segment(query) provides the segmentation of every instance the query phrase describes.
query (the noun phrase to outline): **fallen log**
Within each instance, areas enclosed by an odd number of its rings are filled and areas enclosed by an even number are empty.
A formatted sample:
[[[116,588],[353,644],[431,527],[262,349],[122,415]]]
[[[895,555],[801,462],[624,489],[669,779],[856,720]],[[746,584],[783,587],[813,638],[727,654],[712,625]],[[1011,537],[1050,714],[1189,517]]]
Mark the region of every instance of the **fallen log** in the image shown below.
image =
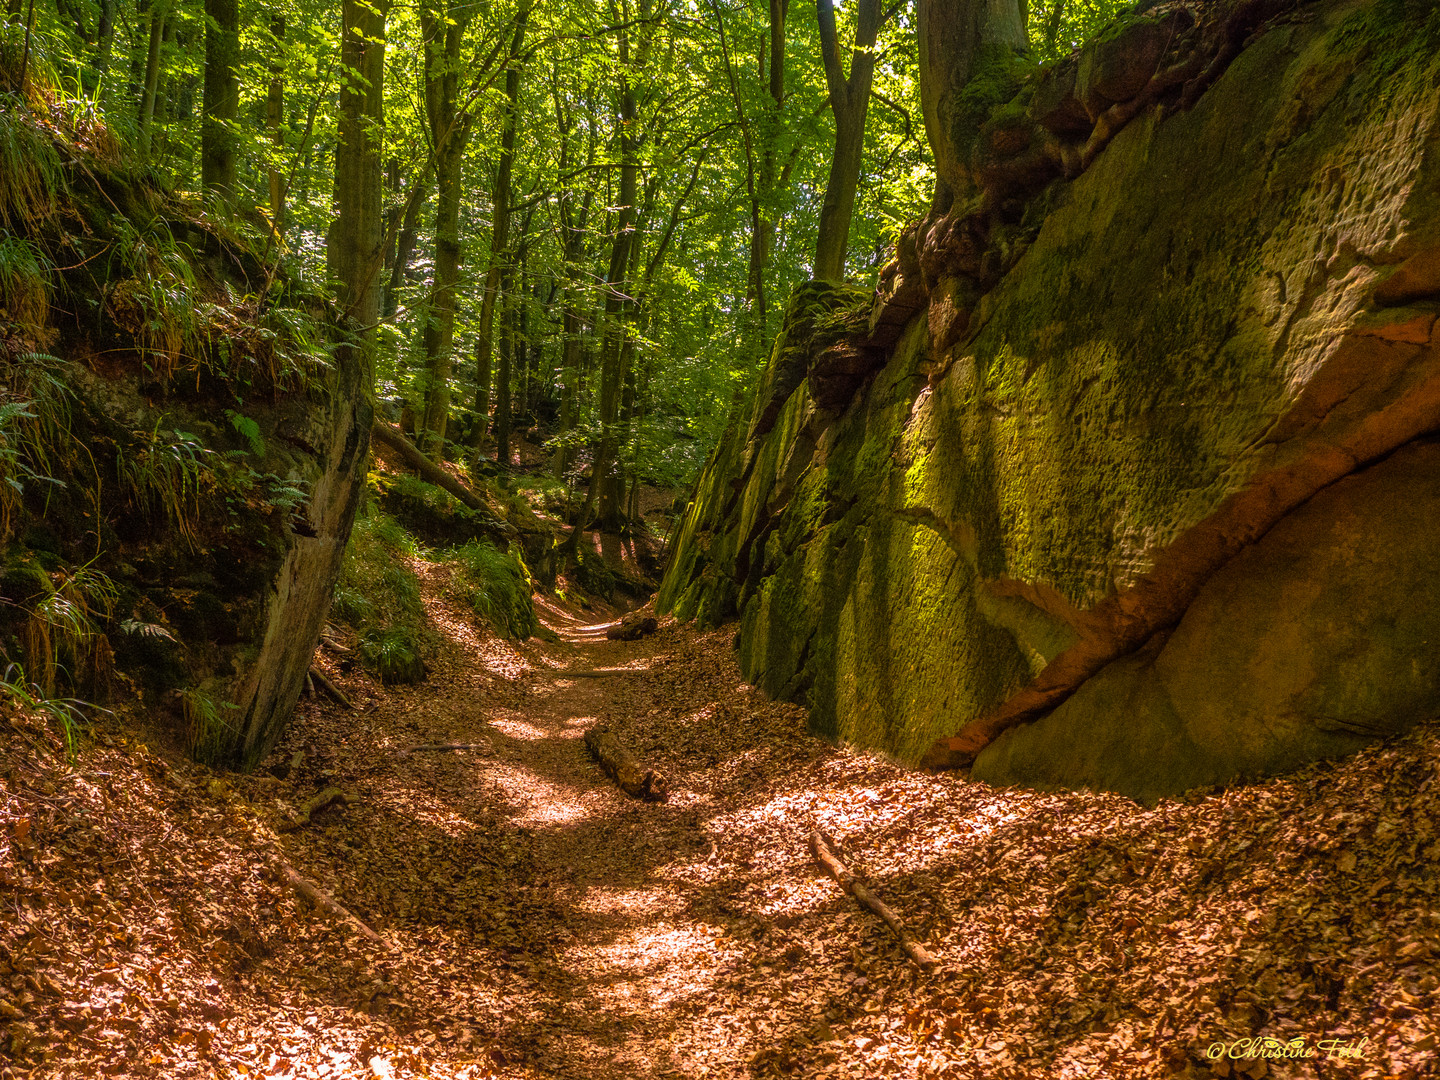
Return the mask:
[[[668,797],[668,784],[654,769],[647,769],[608,729],[593,727],[586,732],[584,739],[586,746],[621,789],[631,796],[648,801],[665,801]]]
[[[377,419],[372,425],[372,436],[399,455],[404,462],[417,471],[422,479],[445,490],[471,509],[487,511],[487,507],[481,498],[461,484],[427,457],[397,428]]]
[[[938,960],[910,937],[897,914],[852,875],[830,848],[818,830],[812,830],[810,837],[810,847],[815,857],[843,890],[886,922],[913,963],[923,969],[938,965]]]
[[[346,924],[374,944],[388,949],[388,943],[352,913],[337,902],[331,894],[303,876],[286,863],[281,863],[279,869],[288,885],[307,900],[318,910]]]
[[[338,703],[350,711],[355,711],[355,706],[330,678],[323,673],[318,667],[312,666],[308,672],[308,677]]]
[[[359,801],[358,797],[348,794],[338,787],[329,787],[324,789],[305,803],[299,815],[282,827],[282,831],[294,831],[309,825],[312,819],[312,815],[333,804],[338,803],[347,805]]]
[[[647,615],[640,612],[635,612],[625,616],[614,625],[607,629],[606,636],[608,640],[634,641],[655,632],[658,627],[658,620],[652,615]]]

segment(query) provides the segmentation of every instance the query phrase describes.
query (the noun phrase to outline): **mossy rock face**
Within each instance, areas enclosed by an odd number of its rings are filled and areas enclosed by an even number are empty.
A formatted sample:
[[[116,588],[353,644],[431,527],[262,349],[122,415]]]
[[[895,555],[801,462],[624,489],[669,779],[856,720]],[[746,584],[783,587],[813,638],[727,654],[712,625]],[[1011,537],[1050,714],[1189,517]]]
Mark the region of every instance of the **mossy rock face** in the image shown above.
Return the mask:
[[[739,412],[705,470],[680,528],[659,604],[685,617],[740,617],[741,667],[768,692],[806,701],[817,730],[917,762],[935,740],[982,731],[996,715],[1024,722],[982,755],[976,770],[999,781],[1107,788],[1146,798],[1273,771],[1356,746],[1440,709],[1427,608],[1440,568],[1429,530],[1393,535],[1357,505],[1429,507],[1434,455],[1402,449],[1440,428],[1440,279],[1425,260],[1440,247],[1440,11],[1429,5],[1330,3],[1258,35],[1189,111],[1133,119],[1075,181],[1058,183],[1026,211],[1039,231],[1019,261],[975,307],[964,334],[934,355],[925,311],[914,319],[879,371],[833,423],[817,424],[806,383],[789,396],[764,438],[748,440],[754,406]],[[1355,490],[1333,506],[1320,495]]]

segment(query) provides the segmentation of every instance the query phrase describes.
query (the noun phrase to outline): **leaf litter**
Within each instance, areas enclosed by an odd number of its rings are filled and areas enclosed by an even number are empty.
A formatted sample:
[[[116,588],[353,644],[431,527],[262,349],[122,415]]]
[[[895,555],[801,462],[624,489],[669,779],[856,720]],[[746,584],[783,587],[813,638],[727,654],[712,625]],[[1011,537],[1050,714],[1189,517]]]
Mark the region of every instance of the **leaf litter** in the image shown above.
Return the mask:
[[[98,723],[73,760],[44,719],[5,707],[0,730],[0,1077],[810,1077],[1298,1077],[1413,1078],[1438,1075],[1440,725],[1281,779],[1141,807],[1116,795],[993,789],[960,775],[926,776],[807,734],[803,712],[743,684],[730,649],[733,627],[704,633],[668,621],[641,642],[613,642],[581,612],[549,600],[541,606],[556,639],[517,645],[495,638],[443,598],[443,582],[418,562],[440,647],[425,685],[389,689],[316,655],[359,711],[307,699],[269,764],[252,776],[213,773],[168,750],[168,736],[137,721]],[[668,803],[644,803],[620,793],[583,749],[584,730],[604,722],[672,781]],[[915,969],[885,925],[842,892],[807,849],[814,828],[940,962],[934,973]],[[382,946],[316,911],[284,882],[288,864],[380,934]],[[303,818],[303,807],[332,788],[345,793]]]

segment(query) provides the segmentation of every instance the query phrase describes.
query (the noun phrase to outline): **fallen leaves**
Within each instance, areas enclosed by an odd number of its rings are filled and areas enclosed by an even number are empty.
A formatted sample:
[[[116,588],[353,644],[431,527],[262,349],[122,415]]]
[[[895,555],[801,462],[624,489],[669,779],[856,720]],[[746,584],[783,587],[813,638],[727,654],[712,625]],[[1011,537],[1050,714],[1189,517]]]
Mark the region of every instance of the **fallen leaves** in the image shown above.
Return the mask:
[[[809,736],[800,709],[770,702],[739,680],[725,630],[704,634],[670,624],[638,644],[611,642],[549,605],[564,642],[517,647],[495,640],[446,603],[420,566],[441,646],[429,684],[385,691],[358,673],[342,679],[357,713],[309,701],[276,757],[278,775],[220,776],[152,751],[119,726],[99,730],[72,765],[40,718],[5,713],[0,731],[0,1075],[355,1077],[1178,1077],[1315,1075],[1307,1059],[1208,1056],[1211,1047],[1340,1043],[1360,1050],[1323,1068],[1354,1078],[1419,1077],[1435,1070],[1437,985],[1440,730],[1432,724],[1380,748],[1253,787],[1204,792],[1148,810],[1112,795],[995,790],[957,776],[923,776]],[[881,922],[843,896],[813,863],[806,840],[817,827],[940,962],[936,973],[915,972]],[[582,748],[583,731],[603,721],[673,780],[668,804],[642,804],[618,792]],[[378,946],[316,916],[282,881],[285,862],[324,886],[385,940]],[[310,802],[310,828],[280,832]],[[570,678],[604,668],[627,671],[627,678]],[[417,753],[415,747],[475,748],[475,753]]]

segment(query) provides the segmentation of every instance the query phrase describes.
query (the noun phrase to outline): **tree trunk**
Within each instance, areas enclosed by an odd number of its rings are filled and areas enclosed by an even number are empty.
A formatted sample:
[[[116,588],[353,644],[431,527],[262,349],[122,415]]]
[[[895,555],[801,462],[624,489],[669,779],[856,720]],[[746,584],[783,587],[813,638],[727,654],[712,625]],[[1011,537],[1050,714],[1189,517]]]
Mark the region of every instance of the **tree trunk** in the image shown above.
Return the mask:
[[[648,801],[666,801],[668,797],[668,784],[654,769],[647,769],[614,734],[605,729],[592,727],[585,733],[584,742],[606,773],[610,775],[621,789],[633,797]]]
[[[512,366],[514,301],[512,294],[512,275],[508,267],[502,276],[500,287],[502,309],[500,323],[500,337],[496,378],[495,430],[496,434],[496,462],[503,468],[509,468],[511,462],[509,441],[511,425],[511,374]]]
[[[396,453],[406,465],[414,469],[423,480],[447,491],[471,509],[489,511],[481,498],[465,487],[423,454],[396,428],[380,420],[375,420],[372,430],[374,439]]]
[[[103,89],[112,58],[116,4],[115,0],[100,0],[93,68],[95,86]]]
[[[962,93],[974,73],[989,60],[1006,59],[1027,46],[1023,9],[1020,0],[918,0],[917,23],[920,92],[926,132],[936,163],[936,210],[945,210],[953,197],[971,187],[962,152],[974,135],[976,120],[966,108]]]
[[[234,198],[236,184],[237,138],[235,125],[238,115],[239,85],[237,67],[239,56],[239,0],[205,0],[206,27],[203,108],[201,131],[201,178],[203,187],[228,199]]]
[[[820,280],[843,281],[848,239],[863,153],[866,118],[874,68],[874,47],[882,17],[880,0],[858,0],[855,39],[848,79],[841,68],[833,0],[817,0],[822,57],[826,75],[829,102],[837,129],[827,185],[819,219],[813,277]]]
[[[568,544],[572,555],[579,551],[579,543],[617,457],[619,407],[624,371],[628,287],[627,283],[638,190],[636,99],[631,72],[628,33],[623,29],[618,36],[621,86],[619,114],[616,121],[621,149],[620,185],[610,263],[604,287],[605,294],[602,324],[599,411],[601,435],[585,499]]]
[[[271,18],[272,45],[274,52],[270,67],[271,76],[266,99],[266,128],[276,156],[268,170],[269,203],[272,227],[277,235],[284,234],[284,200],[285,196],[282,175],[279,168],[279,158],[284,142],[282,129],[284,100],[283,57],[282,47],[285,31],[285,21],[283,16],[276,15]]]
[[[425,202],[428,176],[424,173],[415,176],[406,199],[391,264],[389,277],[384,292],[383,314],[387,318],[393,316],[398,309],[400,287],[408,274],[417,241],[420,217]]]
[[[382,242],[381,172],[378,133],[382,118],[385,8],[364,0],[343,0],[341,60],[345,76],[340,95],[339,140],[335,157],[335,200],[337,215],[326,241],[329,275],[338,281],[342,325],[351,335],[336,348],[325,391],[307,414],[304,441],[321,449],[305,512],[310,530],[292,533],[270,591],[263,639],[251,665],[239,674],[231,694],[237,744],[229,755],[245,768],[254,768],[276,744],[299,698],[327,613],[364,484],[372,415],[373,377],[370,354],[378,308],[377,282]]]
[[[484,446],[487,429],[485,419],[488,415],[490,374],[492,361],[494,314],[497,292],[500,286],[501,271],[507,256],[512,195],[511,190],[515,138],[518,121],[517,105],[522,71],[519,61],[528,19],[528,7],[518,14],[513,34],[505,85],[505,104],[502,116],[501,150],[492,196],[492,234],[481,309],[476,351],[477,382],[475,456],[477,463]],[[478,387],[485,387],[485,400],[481,402]]]
[[[458,117],[460,50],[467,20],[459,8],[429,0],[421,4],[421,22],[425,40],[426,110],[434,146],[437,195],[435,234],[434,287],[424,334],[425,374],[425,403],[420,433],[421,449],[437,457],[442,456],[449,409],[457,278],[462,254],[459,231],[459,210],[463,156],[471,126],[469,120]]]
[[[383,108],[384,28],[388,3],[375,4],[368,0],[343,0],[343,16],[338,141],[335,151],[335,202],[338,212],[327,237],[327,264],[331,278],[341,283],[340,300],[342,311],[366,333],[372,333],[379,311],[378,271],[383,257],[383,228],[380,129]]]
[[[152,130],[160,74],[162,47],[169,4],[168,0],[150,0],[149,12],[150,19],[147,54],[138,123],[138,148],[141,161],[150,160],[153,139]]]

